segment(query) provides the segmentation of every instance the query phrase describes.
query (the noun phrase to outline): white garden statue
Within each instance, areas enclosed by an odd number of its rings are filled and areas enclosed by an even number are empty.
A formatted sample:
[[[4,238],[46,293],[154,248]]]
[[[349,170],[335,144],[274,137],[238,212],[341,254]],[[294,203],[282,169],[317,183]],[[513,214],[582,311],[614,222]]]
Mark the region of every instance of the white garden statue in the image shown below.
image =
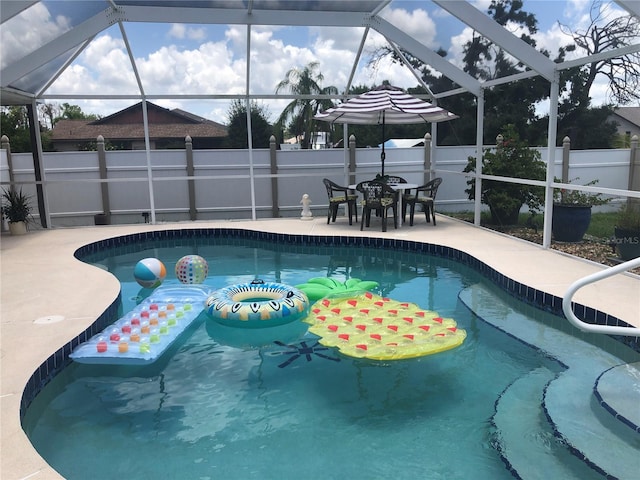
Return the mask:
[[[301,199],[300,204],[302,205],[301,220],[311,220],[313,219],[311,209],[310,211],[311,200],[308,194],[304,194]]]

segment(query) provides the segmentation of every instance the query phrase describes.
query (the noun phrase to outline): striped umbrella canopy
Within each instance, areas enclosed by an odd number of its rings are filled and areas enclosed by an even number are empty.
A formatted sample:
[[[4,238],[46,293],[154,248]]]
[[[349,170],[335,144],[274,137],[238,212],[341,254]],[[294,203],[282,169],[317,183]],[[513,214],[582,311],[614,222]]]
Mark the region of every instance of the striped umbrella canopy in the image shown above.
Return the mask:
[[[358,124],[377,124],[382,125],[382,151],[381,155],[382,169],[382,176],[384,176],[385,149],[384,144],[384,130],[385,124],[404,124],[438,122],[456,119],[458,116],[444,109],[406,93],[400,88],[388,85],[382,85],[349,100],[333,108],[329,109],[314,116],[315,119],[335,123]]]

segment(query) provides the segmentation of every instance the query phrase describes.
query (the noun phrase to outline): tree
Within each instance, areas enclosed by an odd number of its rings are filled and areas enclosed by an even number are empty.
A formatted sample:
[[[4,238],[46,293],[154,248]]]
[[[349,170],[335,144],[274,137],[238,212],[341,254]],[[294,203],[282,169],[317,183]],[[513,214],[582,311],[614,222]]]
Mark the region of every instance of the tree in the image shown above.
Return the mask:
[[[1,132],[9,137],[12,151],[16,153],[27,152],[31,152],[32,148],[29,130],[29,120],[26,106],[13,106],[9,107],[3,107],[0,112],[1,122]],[[40,122],[40,132],[43,151],[49,151],[53,148],[50,139],[50,130],[49,125],[53,127],[58,120],[63,119],[69,119],[74,120],[78,119],[97,120],[100,116],[93,114],[85,114],[79,106],[65,103],[60,107],[56,104],[45,104],[38,106],[39,116],[44,120]]]
[[[101,117],[95,114],[87,114],[82,111],[80,106],[76,105],[71,105],[67,103],[63,103],[61,108],[63,113],[58,117],[56,117],[53,122],[54,126],[57,121],[62,119],[73,120],[97,120]]]
[[[527,137],[532,145],[547,145],[548,116],[538,118],[534,106],[549,97],[549,83],[540,76],[507,84],[499,85],[485,91],[484,126],[484,144],[491,144],[503,124],[513,124],[521,137]],[[572,148],[611,148],[615,140],[615,126],[606,120],[608,107],[591,108],[589,93],[595,75],[592,68],[576,67],[560,71],[561,98],[558,113],[558,146],[567,135],[572,139]],[[524,65],[514,62],[502,49],[476,33],[464,47],[464,70],[475,78],[487,80],[503,77],[524,71]],[[475,144],[477,100],[469,93],[442,98],[438,102],[440,106],[459,115],[459,119],[441,124],[438,129],[438,145]],[[638,36],[638,22],[629,17],[623,17],[612,20],[604,27],[596,27],[602,20],[594,16],[590,34],[584,33],[582,43],[589,44],[591,37],[598,40],[598,46],[586,51],[592,53],[632,43]],[[515,24],[523,30],[520,38],[535,48],[536,44],[532,37],[537,31],[537,22],[535,16],[522,10],[523,4],[522,0],[492,0],[487,12],[496,22],[513,30]],[[453,90],[459,87],[453,81],[437,73],[407,52],[403,54],[415,70],[420,72],[425,83],[436,93]],[[619,78],[627,80],[629,86],[627,94],[640,94],[638,72],[640,61],[635,53],[635,61],[615,59],[598,63],[600,70],[608,67],[611,79],[616,73],[615,66],[627,68],[626,73],[619,73]],[[567,53],[576,50],[575,44],[559,49],[554,62],[564,62]],[[374,62],[386,55],[391,55],[395,61],[399,61],[397,54],[389,48],[384,48],[375,53]],[[598,121],[600,126],[597,138],[590,133]],[[441,48],[437,53],[445,58],[446,52]],[[625,82],[620,81],[618,86],[623,87]],[[543,54],[550,56],[549,52],[542,50]]]
[[[228,132],[227,147],[232,148],[244,149],[248,148],[247,117],[246,103],[238,98],[232,101],[227,114],[229,120],[228,127]],[[269,115],[268,110],[264,105],[260,105],[255,101],[250,101],[252,139],[252,146],[255,148],[268,148],[273,129],[268,120]]]
[[[504,124],[512,124],[520,136],[527,136],[535,145],[543,142],[542,138],[532,138],[529,134],[529,126],[536,121],[535,104],[549,96],[549,83],[540,76],[500,85],[485,90],[484,142],[491,143]],[[525,66],[513,60],[506,51],[485,38],[474,33],[473,37],[464,47],[464,71],[481,80],[490,80],[504,77],[525,71]],[[520,39],[535,48],[536,43],[532,36],[538,31],[537,20],[534,15],[523,11],[523,0],[492,0],[487,13],[499,24],[512,30],[516,26],[521,29]],[[465,117],[476,111],[474,107],[472,111],[462,112]],[[549,56],[548,52],[542,51],[545,55]]]
[[[484,143],[491,144],[504,124],[512,124],[519,134],[524,136],[536,119],[535,104],[549,95],[549,83],[540,76],[506,84],[498,85],[485,91],[484,122]],[[474,32],[472,38],[464,45],[463,70],[475,78],[486,81],[504,77],[525,71],[526,67],[512,59],[506,51],[486,38]],[[438,127],[438,145],[447,145],[464,143],[473,145],[476,141],[476,118],[477,102],[474,96],[469,93],[440,99],[437,104],[461,117],[453,122],[447,122]],[[524,11],[522,0],[492,0],[487,13],[498,23],[512,30],[517,26],[522,32],[520,38],[535,48],[536,43],[532,36],[537,32],[537,21],[534,15]],[[407,52],[402,52],[413,68],[420,72],[425,83],[436,93],[452,90],[459,87],[453,81],[432,71],[431,67]],[[384,55],[391,55],[397,61],[401,60],[391,48],[383,48],[377,55],[376,61]],[[534,144],[542,143],[544,138],[533,138],[527,135]],[[444,57],[447,53],[440,48],[437,53]]]
[[[573,30],[568,26],[561,24],[561,30],[572,37],[577,47],[583,50],[585,56],[592,55],[630,45],[636,44],[640,35],[640,22],[632,15],[612,17],[612,10],[600,1],[593,1],[590,10],[590,24],[584,29]],[[611,98],[617,103],[626,104],[636,100],[640,100],[640,52],[635,52],[620,57],[600,60],[587,64],[580,69],[582,75],[575,77],[579,80],[572,85],[572,89],[584,92],[588,95],[598,74],[604,75],[608,78]]]
[[[2,107],[2,112],[0,118],[2,135],[5,135],[9,138],[12,152],[31,152],[29,126],[26,108],[22,106],[12,106],[10,107]]]
[[[11,106],[9,107],[3,107],[0,111],[0,132],[8,137],[10,141],[11,151],[17,153],[32,152],[31,140],[29,127],[30,125],[26,106]],[[40,124],[40,132],[42,139],[42,146],[45,151],[50,150],[49,131]]]
[[[294,100],[285,107],[278,119],[276,124],[278,131],[287,130],[292,134],[300,138],[301,148],[310,148],[314,133],[318,131],[317,122],[312,118],[322,109],[327,109],[333,106],[332,100],[313,98],[300,98]],[[296,68],[291,69],[286,73],[285,78],[276,86],[276,94],[284,90],[296,95],[314,96],[323,95],[334,95],[338,93],[337,87],[332,86],[321,88],[321,84],[324,79],[322,73],[318,71],[319,62],[311,62],[302,69]],[[324,125],[321,127],[325,132],[329,126]]]
[[[44,103],[38,105],[39,114],[47,128],[51,129],[54,127],[56,119],[60,115],[61,111],[60,106],[55,103]]]

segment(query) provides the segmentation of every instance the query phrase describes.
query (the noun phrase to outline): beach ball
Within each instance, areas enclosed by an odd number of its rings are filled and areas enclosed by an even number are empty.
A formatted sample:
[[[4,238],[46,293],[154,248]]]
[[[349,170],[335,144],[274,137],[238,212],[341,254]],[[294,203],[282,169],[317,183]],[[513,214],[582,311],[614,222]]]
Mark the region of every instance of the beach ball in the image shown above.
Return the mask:
[[[202,284],[208,275],[208,264],[203,257],[196,255],[187,255],[178,260],[175,267],[175,273],[180,282],[186,284]]]
[[[134,268],[134,279],[144,288],[150,289],[158,287],[163,281],[166,276],[166,269],[164,264],[159,260],[155,258],[146,258],[139,261]]]

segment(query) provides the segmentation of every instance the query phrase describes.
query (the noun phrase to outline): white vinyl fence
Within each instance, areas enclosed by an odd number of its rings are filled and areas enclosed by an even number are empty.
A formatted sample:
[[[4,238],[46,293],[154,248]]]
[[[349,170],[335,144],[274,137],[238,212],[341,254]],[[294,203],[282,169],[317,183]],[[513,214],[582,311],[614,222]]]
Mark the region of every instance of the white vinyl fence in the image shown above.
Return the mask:
[[[321,180],[325,177],[345,185],[373,178],[380,170],[380,148],[356,149],[352,148],[284,151],[275,149],[241,150],[190,150],[189,145],[177,150],[129,151],[105,151],[101,161],[99,152],[45,152],[42,161],[42,192],[49,216],[48,227],[93,225],[101,214],[108,214],[108,222],[115,224],[140,223],[155,218],[156,222],[190,220],[263,218],[300,216],[302,194],[310,194],[313,216],[326,216],[327,196]],[[431,175],[443,178],[435,208],[440,211],[472,211],[474,207],[464,191],[469,177],[462,173],[469,156],[475,157],[475,146],[429,148],[429,141],[427,147],[386,149],[385,173],[402,176],[412,183],[423,184],[429,177],[429,164],[432,170]],[[570,151],[569,179],[580,178],[573,183],[582,184],[598,178],[597,188],[627,190],[629,183],[631,149]],[[35,169],[32,154],[8,154],[9,147],[4,143],[0,155],[0,180],[4,189],[11,184],[34,197],[34,210],[38,213]],[[561,177],[563,148],[558,146],[555,156],[555,177]],[[543,160],[547,158],[546,149],[541,149]]]

